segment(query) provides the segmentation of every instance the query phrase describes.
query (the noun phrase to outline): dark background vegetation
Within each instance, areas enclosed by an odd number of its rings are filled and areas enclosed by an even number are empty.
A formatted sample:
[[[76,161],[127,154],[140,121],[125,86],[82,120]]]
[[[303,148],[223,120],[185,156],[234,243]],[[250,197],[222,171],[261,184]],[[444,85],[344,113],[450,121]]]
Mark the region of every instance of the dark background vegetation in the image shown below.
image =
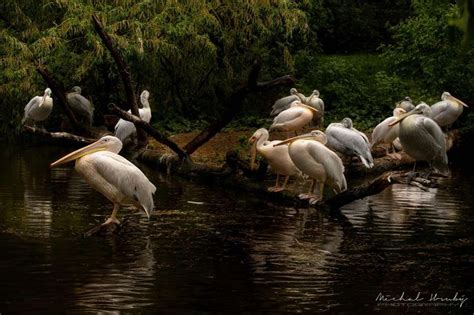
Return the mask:
[[[267,80],[286,74],[292,74],[297,80],[296,87],[307,96],[314,89],[318,89],[326,105],[327,115],[326,123],[348,116],[354,119],[356,127],[368,130],[391,113],[394,103],[409,94],[416,103],[424,101],[430,104],[439,100],[442,92],[447,91],[474,106],[474,52],[472,42],[465,42],[462,28],[456,27],[463,19],[462,7],[451,1],[394,0],[368,1],[322,0],[286,2],[274,1],[264,4],[218,1],[164,1],[156,2],[119,0],[107,2],[66,0],[48,1],[20,1],[4,0],[0,5],[0,53],[1,57],[0,88],[1,101],[0,128],[3,135],[16,134],[26,104],[32,96],[42,94],[46,85],[34,68],[44,64],[65,87],[82,86],[83,93],[92,100],[96,111],[96,124],[101,124],[109,102],[115,102],[126,107],[123,89],[115,64],[93,30],[90,17],[92,13],[97,13],[129,63],[136,91],[146,88],[150,90],[153,113],[152,124],[161,130],[171,133],[200,129],[208,122],[218,118],[225,107],[225,98],[245,80],[255,59],[261,60],[263,65],[260,80]],[[256,128],[270,125],[268,114],[275,99],[288,94],[286,87],[271,94],[254,94],[247,97],[243,111],[229,128]],[[57,105],[47,125],[48,130],[57,130],[62,112]],[[460,126],[472,126],[473,114],[468,109],[456,124]]]

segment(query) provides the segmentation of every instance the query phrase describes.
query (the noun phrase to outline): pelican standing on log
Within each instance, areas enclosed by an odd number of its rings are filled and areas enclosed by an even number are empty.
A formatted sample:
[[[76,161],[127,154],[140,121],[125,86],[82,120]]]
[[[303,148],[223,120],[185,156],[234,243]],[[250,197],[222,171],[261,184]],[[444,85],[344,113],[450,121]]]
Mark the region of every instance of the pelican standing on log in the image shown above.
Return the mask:
[[[32,98],[24,108],[24,116],[22,120],[22,124],[24,124],[30,119],[34,121],[34,122],[38,122],[46,120],[49,116],[52,110],[53,106],[53,100],[51,97],[51,88],[46,88],[43,96],[36,96]]]
[[[368,168],[372,168],[374,165],[372,156],[370,150],[370,143],[368,140],[366,135],[352,127],[352,120],[349,118],[344,118],[341,123],[331,123],[326,129],[327,142],[328,146],[344,155],[349,156],[355,155],[359,157],[363,164]]]
[[[417,161],[428,161],[433,168],[445,176],[449,173],[448,162],[446,151],[445,136],[438,124],[432,118],[431,108],[426,103],[420,103],[411,111],[404,114],[388,125],[393,126],[399,123],[399,138],[405,152]],[[415,170],[416,162],[415,163],[413,171]]]
[[[70,161],[76,160],[75,167],[76,171],[86,180],[91,187],[106,197],[114,205],[111,217],[106,220],[104,224],[114,223],[119,224],[116,215],[121,205],[132,205],[139,209],[143,209],[148,217],[154,208],[153,194],[156,190],[156,188],[143,173],[140,169],[123,157],[118,154],[122,148],[122,144],[120,140],[113,136],[106,136],[93,143],[69,154],[52,163],[51,168]]]
[[[383,143],[388,144],[392,147],[392,156],[389,152],[387,147],[385,148],[387,156],[391,156],[398,159],[401,157],[395,155],[395,150],[393,142],[398,136],[399,129],[398,125],[394,126],[389,126],[390,123],[394,121],[406,112],[402,107],[398,107],[393,110],[393,116],[387,118],[376,126],[373,131],[371,139],[372,143],[372,147],[376,147],[379,143]]]
[[[310,106],[304,104],[300,101],[293,101],[289,108],[279,113],[277,117],[274,118],[273,123],[270,127],[270,131],[274,130],[287,131],[287,132],[294,131],[298,131],[312,121],[314,113],[317,113],[317,109]]]
[[[322,131],[315,130],[310,133],[288,139],[276,144],[277,147],[289,143],[288,151],[293,162],[301,172],[309,176],[312,180],[311,186],[308,194],[299,194],[300,199],[309,199],[310,203],[313,204],[322,199],[323,195],[324,185],[326,184],[331,187],[336,194],[341,192],[347,189],[347,183],[344,174],[344,167],[340,158],[332,151],[326,147],[327,137]],[[315,195],[314,191],[316,183],[319,183],[319,196]]]
[[[136,133],[135,125],[131,122],[121,119],[120,119],[115,126],[115,136],[120,139],[124,143],[129,138],[133,137]],[[139,114],[140,118],[148,123],[150,122],[152,114],[151,115],[151,110],[148,99],[150,94],[146,89],[140,94],[140,100],[143,107],[139,109]],[[127,112],[131,114],[131,109]]]
[[[68,103],[70,106],[73,113],[77,116],[78,120],[83,122],[91,126],[93,122],[93,114],[94,110],[91,103],[88,99],[81,95],[81,88],[78,86],[74,86],[71,90],[66,96]]]
[[[443,92],[441,97],[442,101],[436,103],[431,106],[431,118],[441,127],[448,127],[452,125],[456,121],[463,111],[463,107],[470,107],[462,101],[453,96],[448,92]]]
[[[288,151],[288,146],[281,146],[275,147],[273,146],[281,142],[280,140],[268,141],[269,135],[268,131],[264,128],[261,128],[256,131],[249,140],[249,142],[252,146],[251,151],[251,169],[254,169],[256,154],[257,152],[263,156],[277,176],[275,187],[268,188],[269,191],[276,192],[283,191],[286,187],[289,177],[301,173],[291,160]],[[286,176],[282,187],[279,186],[279,179],[280,175]]]

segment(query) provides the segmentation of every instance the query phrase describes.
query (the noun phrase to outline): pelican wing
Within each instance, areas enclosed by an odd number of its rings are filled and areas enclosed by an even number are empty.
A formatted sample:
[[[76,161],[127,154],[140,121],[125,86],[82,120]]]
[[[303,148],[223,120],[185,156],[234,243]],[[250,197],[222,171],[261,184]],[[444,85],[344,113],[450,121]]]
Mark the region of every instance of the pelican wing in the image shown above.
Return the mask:
[[[436,103],[431,106],[432,118],[436,121],[437,118],[444,113],[449,110],[449,105],[448,101],[441,101]]]
[[[121,119],[120,119],[115,126],[115,130],[114,135],[118,138],[123,142],[129,137],[136,132],[136,130],[135,125],[131,122]]]
[[[362,133],[356,130],[346,128],[342,127],[337,124],[331,125],[326,129],[326,134],[328,138],[328,143],[336,150],[344,154],[349,155],[357,155],[361,160],[366,167],[371,168],[373,165],[373,158],[370,152],[370,145],[366,136],[362,136]]]
[[[80,116],[86,118],[90,124],[92,124],[93,118],[93,112],[94,110],[89,100],[83,96],[77,93],[70,93],[68,94],[67,95],[67,99],[69,104],[74,112]]]
[[[334,182],[338,187],[337,192],[346,190],[347,188],[346,180],[344,174],[344,168],[343,164],[341,160],[337,155],[322,144],[316,141],[310,141],[307,145],[308,152],[311,156],[317,163],[322,164],[325,170],[327,178]]]
[[[107,151],[101,151],[99,152],[93,153],[93,163],[96,170],[104,179],[115,187],[127,197],[137,200],[145,209],[149,213],[153,210],[154,204],[152,195],[156,191],[156,187],[152,184],[146,176],[140,169],[123,157],[117,154]]]
[[[295,95],[291,95],[279,99],[273,104],[271,114],[270,112],[270,116],[274,116],[289,108],[290,104],[294,101],[299,100],[299,98]]]
[[[423,119],[417,120],[417,124],[422,124],[422,128],[427,131],[427,132],[433,139],[433,145],[437,146],[441,152],[445,152],[445,136],[438,124],[433,120],[429,118],[423,117]]]
[[[25,107],[24,110],[24,116],[22,120],[22,123],[24,123],[30,116],[36,107],[37,109],[40,103],[41,103],[42,97],[38,96],[36,96],[32,98]]]

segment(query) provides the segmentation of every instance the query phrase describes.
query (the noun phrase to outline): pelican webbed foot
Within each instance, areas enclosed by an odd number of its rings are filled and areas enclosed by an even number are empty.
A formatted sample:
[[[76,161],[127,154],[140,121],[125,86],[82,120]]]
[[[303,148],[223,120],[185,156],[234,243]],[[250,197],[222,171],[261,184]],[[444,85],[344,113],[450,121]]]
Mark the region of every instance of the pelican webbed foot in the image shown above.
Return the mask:
[[[396,160],[401,160],[402,158],[401,154],[394,152],[395,153],[390,153],[386,155],[393,159]]]
[[[120,225],[120,221],[116,218],[114,217],[110,217],[101,225],[105,226],[103,225],[113,224]]]
[[[267,190],[270,192],[280,192],[284,190],[286,188],[282,187],[277,186],[273,187],[269,187]]]

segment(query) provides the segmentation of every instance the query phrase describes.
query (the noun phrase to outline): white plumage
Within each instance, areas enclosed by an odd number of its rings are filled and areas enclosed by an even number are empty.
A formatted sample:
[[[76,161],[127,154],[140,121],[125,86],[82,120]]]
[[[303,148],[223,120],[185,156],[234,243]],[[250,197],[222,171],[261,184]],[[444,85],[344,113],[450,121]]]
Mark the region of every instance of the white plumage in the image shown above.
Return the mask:
[[[156,188],[149,180],[142,171],[126,159],[118,154],[122,147],[122,143],[118,138],[111,136],[105,136],[92,144],[71,153],[51,164],[51,167],[74,160],[76,160],[75,169],[88,183],[91,187],[103,195],[114,204],[114,209],[112,215],[107,222],[119,222],[116,218],[117,212],[121,205],[133,205],[139,209],[143,209],[149,217],[154,208],[153,195],[156,190]]]
[[[31,99],[24,109],[24,116],[22,120],[22,125],[26,122],[31,119],[35,122],[45,121],[49,116],[52,110],[53,106],[53,100],[51,97],[51,89],[47,88],[44,92],[44,96],[36,96]]]
[[[136,130],[135,125],[131,122],[121,119],[120,119],[115,126],[115,130],[114,135],[118,138],[123,142],[131,138],[136,134]],[[141,94],[140,98],[143,108],[139,108],[139,114],[141,119],[149,123],[151,119],[151,110],[148,99],[149,97],[149,92],[145,89]],[[131,113],[130,109],[127,113]]]

